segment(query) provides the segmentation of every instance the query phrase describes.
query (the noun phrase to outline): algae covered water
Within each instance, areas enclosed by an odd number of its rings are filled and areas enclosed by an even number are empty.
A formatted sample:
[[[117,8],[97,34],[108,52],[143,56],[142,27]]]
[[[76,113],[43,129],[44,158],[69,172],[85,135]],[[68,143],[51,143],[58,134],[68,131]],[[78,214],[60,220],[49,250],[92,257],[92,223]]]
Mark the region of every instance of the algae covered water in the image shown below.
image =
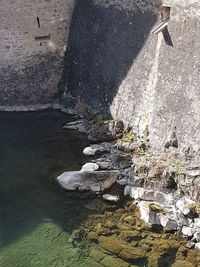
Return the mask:
[[[80,134],[70,131],[63,130],[62,126],[73,118],[59,112],[53,111],[41,111],[43,112],[15,113],[0,113],[0,145],[1,149],[0,156],[0,266],[2,267],[55,266],[77,266],[80,254],[76,248],[71,249],[67,241],[70,234],[77,225],[81,222],[80,213],[83,208],[82,200],[68,196],[60,190],[55,182],[55,177],[64,171],[69,170],[75,170],[79,169],[84,160],[82,156],[82,149],[87,143],[86,138]]]

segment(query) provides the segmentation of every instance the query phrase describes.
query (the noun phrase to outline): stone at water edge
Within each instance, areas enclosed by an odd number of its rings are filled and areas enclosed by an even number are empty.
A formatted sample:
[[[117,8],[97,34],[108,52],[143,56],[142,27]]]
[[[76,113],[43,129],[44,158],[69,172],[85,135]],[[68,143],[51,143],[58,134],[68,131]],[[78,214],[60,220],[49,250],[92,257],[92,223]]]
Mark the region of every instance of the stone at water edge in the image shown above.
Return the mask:
[[[119,201],[120,197],[116,195],[106,194],[104,196],[103,194],[103,199],[113,202],[115,202]]]
[[[81,169],[81,172],[86,171],[95,171],[99,169],[99,165],[95,163],[87,163],[83,165]]]
[[[84,147],[83,154],[89,156],[93,156],[97,153],[96,152],[97,149],[90,147],[86,147],[85,149]]]
[[[87,171],[81,171],[83,172],[77,171],[72,171],[66,172],[56,178],[57,181],[64,189],[69,190],[75,190],[86,191],[84,190],[95,192],[99,192],[109,188],[113,183],[115,183],[119,176],[120,176],[120,172],[116,170],[116,171]]]

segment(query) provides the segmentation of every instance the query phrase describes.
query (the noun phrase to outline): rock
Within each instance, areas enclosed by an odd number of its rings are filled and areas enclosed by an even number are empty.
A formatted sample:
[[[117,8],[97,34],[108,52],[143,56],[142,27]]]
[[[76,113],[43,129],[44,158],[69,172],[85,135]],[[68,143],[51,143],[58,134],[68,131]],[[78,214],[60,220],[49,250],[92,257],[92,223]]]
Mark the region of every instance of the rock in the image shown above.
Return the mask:
[[[151,225],[156,224],[160,225],[160,220],[155,211],[150,210],[149,205],[151,203],[144,201],[142,201],[138,203],[139,209],[140,209],[141,219],[145,221],[146,223]]]
[[[92,231],[88,233],[88,238],[93,241],[97,241],[98,239],[98,234]]]
[[[119,201],[120,197],[116,195],[106,194],[104,196],[103,194],[103,199],[113,202],[115,202]]]
[[[92,171],[88,172],[84,171],[85,172],[75,171],[70,171],[64,173],[56,178],[58,182],[64,189],[69,190],[78,190],[82,191],[86,190],[95,192],[99,192],[104,190],[108,188],[114,183],[115,183],[121,172],[117,171]]]
[[[107,250],[111,252],[116,255],[120,254],[119,253],[122,249],[125,244],[124,245],[123,241],[119,240],[118,238],[112,237],[106,236],[108,237],[100,236],[99,239],[99,244],[102,248]]]
[[[195,244],[194,242],[189,241],[185,246],[190,249],[194,248]]]
[[[134,225],[135,223],[135,218],[132,216],[130,215],[125,217],[124,216],[123,221],[131,225]]]
[[[89,256],[93,258],[97,261],[99,262],[107,256],[108,255],[104,253],[100,250],[98,249],[94,249],[90,252]]]
[[[122,121],[118,121],[112,120],[110,121],[103,121],[96,124],[92,126],[90,130],[89,129],[88,139],[92,141],[93,142],[100,142],[111,141],[116,139],[122,136],[124,129],[124,125]]]
[[[200,228],[199,231],[194,233],[192,241],[199,242],[200,242]]]
[[[176,202],[176,207],[186,216],[190,214],[191,210],[190,206],[195,203],[194,201],[184,196],[185,197],[183,197]]]
[[[182,230],[182,234],[189,237],[192,237],[195,232],[195,230],[193,228],[185,226],[183,226]]]
[[[172,265],[170,266],[173,267],[194,267],[194,266],[191,262],[183,260],[178,260]]]
[[[136,200],[139,199],[137,200],[155,201],[159,203],[168,204],[173,204],[174,202],[174,198],[173,194],[166,194],[162,192],[153,190],[151,189],[147,189],[140,187],[134,187],[130,186],[126,188],[125,189],[125,195],[130,195],[130,197]]]
[[[83,165],[81,171],[81,172],[84,171],[95,171],[99,169],[99,165],[95,163],[87,163]]]
[[[79,121],[75,121],[67,123],[64,127],[63,125],[63,129],[67,129],[74,130],[78,131],[82,133],[87,133],[88,129],[88,123],[84,120],[77,120]]]
[[[200,242],[198,243],[195,244],[195,249],[200,250]]]
[[[105,170],[110,169],[110,162],[106,161],[102,161],[102,162],[97,160],[97,164],[99,165],[99,168]]]
[[[145,252],[141,249],[129,246],[125,246],[119,254],[119,257],[125,260],[137,261],[141,261],[141,262],[145,260],[144,253]]]
[[[196,229],[200,229],[200,218],[195,218],[194,221],[194,228]]]
[[[96,151],[95,147],[94,149],[91,147],[86,147],[85,149],[84,147],[83,154],[89,156],[94,156],[96,152]]]
[[[90,146],[95,149],[96,149],[97,152],[102,153],[108,153],[112,150],[114,146],[112,142],[103,142],[100,144],[94,144]]]
[[[102,265],[103,263],[103,266],[109,267],[113,266],[124,267],[128,267],[131,265],[127,262],[122,260],[122,259],[116,257],[110,256],[108,256],[104,258],[101,262]]]
[[[174,219],[169,217],[162,214],[159,214],[160,222],[160,223],[163,227],[165,230],[170,231],[177,230],[178,224],[177,220]]]

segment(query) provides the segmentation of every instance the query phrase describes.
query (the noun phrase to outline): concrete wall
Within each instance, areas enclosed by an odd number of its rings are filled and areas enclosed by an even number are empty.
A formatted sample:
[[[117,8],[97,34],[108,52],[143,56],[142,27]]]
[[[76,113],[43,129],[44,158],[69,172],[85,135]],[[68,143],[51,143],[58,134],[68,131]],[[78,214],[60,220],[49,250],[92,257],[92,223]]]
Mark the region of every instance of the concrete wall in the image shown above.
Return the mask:
[[[27,106],[32,107],[50,103],[54,100],[56,95],[63,68],[63,58],[68,36],[70,22],[74,4],[74,0],[20,0],[16,1],[10,0],[0,0],[0,16],[1,20],[0,29],[0,108],[10,108]]]
[[[192,149],[198,152],[200,141],[200,92],[199,88],[200,80],[200,5],[198,0],[183,1],[177,0],[165,0],[162,4],[171,6],[171,16],[168,29],[157,35],[150,34],[153,27],[160,22],[159,1],[140,0],[136,1],[129,0],[123,1],[84,0],[86,1],[77,0],[74,11],[69,42],[68,65],[66,94],[67,98],[66,104],[69,107],[79,101],[86,103],[95,111],[99,110],[106,116],[123,120],[133,126],[133,130],[142,136],[148,129],[150,141],[153,149],[160,150],[171,144],[177,146],[181,149]]]

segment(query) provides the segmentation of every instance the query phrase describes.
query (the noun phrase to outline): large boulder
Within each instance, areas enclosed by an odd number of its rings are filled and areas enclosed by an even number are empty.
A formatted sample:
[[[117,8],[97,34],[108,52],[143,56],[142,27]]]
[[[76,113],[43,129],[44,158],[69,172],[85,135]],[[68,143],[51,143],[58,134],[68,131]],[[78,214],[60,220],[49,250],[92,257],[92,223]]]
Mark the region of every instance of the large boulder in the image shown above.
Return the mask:
[[[69,190],[78,190],[82,191],[86,190],[95,192],[99,192],[104,190],[108,188],[114,183],[115,183],[121,172],[113,170],[111,171],[72,171],[66,172],[56,178],[58,182],[64,189]]]

